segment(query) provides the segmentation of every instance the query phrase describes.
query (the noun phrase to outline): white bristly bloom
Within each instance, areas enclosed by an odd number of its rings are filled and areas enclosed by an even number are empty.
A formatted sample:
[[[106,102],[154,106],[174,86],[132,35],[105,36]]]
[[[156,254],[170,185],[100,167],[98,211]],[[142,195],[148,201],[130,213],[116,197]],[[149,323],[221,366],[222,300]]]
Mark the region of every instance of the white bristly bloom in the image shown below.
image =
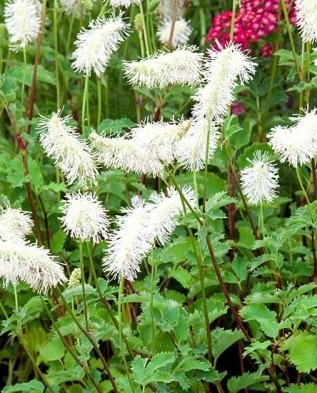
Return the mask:
[[[169,239],[177,224],[176,218],[184,212],[184,206],[186,210],[188,210],[188,206],[182,204],[182,200],[178,192],[173,188],[169,188],[167,191],[167,196],[163,193],[159,194],[155,193],[151,195],[149,206],[151,210],[150,211],[148,224],[151,229],[153,236],[161,245],[165,245]],[[184,196],[191,206],[194,207],[195,203],[195,192],[189,187],[183,187],[181,191]]]
[[[182,18],[175,22],[174,30],[172,40],[172,47],[177,47],[177,46],[186,44],[188,41],[192,32],[192,28],[190,27],[189,22]],[[168,45],[171,29],[171,24],[172,24],[171,20],[165,20],[159,27],[157,33],[158,38],[161,43],[165,45]]]
[[[155,157],[165,164],[171,164],[175,158],[176,154],[176,149],[178,142],[186,135],[191,124],[190,120],[186,120],[178,123],[150,122],[142,124],[137,127],[132,129],[131,132],[132,139],[137,146],[141,147],[143,151],[151,152],[151,157]]]
[[[30,42],[34,41],[37,37],[40,31],[41,20],[39,15],[39,11],[36,2],[33,0],[13,0],[6,3],[4,10],[4,17],[5,25],[10,35],[9,39],[11,44],[11,48],[15,51],[25,47]]]
[[[116,231],[110,235],[109,245],[103,260],[103,267],[105,272],[114,278],[124,276],[128,281],[133,281],[140,270],[140,264],[142,260],[150,251],[153,245],[153,239],[152,232],[147,228],[149,209],[140,198],[135,197],[132,201],[132,208],[122,209],[123,216],[118,216],[117,221],[118,227]]]
[[[124,72],[130,84],[137,86],[143,86],[149,88],[165,88],[170,85],[189,85],[191,86],[199,83],[201,76],[201,71],[202,53],[196,53],[194,47],[185,47],[176,49],[172,52],[164,53],[157,53],[153,56],[143,60],[128,62],[124,62]]]
[[[122,18],[121,13],[119,16],[106,19],[102,18],[90,22],[88,30],[84,28],[79,32],[75,44],[77,48],[72,55],[73,61],[72,66],[77,72],[83,72],[87,75],[91,75],[92,70],[99,76],[105,71],[108,62],[112,53],[118,49],[119,45],[126,37],[128,30],[128,25]]]
[[[39,247],[35,244],[31,244],[23,241],[20,239],[16,240],[0,241],[0,277],[2,277],[5,286],[11,283],[15,285],[20,281],[24,281],[33,289],[41,293],[46,294],[50,288],[54,287],[67,280],[59,263],[55,261],[46,248]]]
[[[212,49],[209,53],[209,57],[205,63],[205,70],[204,74],[205,84],[197,92],[193,98],[196,102],[193,111],[193,119],[198,120],[205,118],[211,121],[213,120],[220,122],[227,113],[230,105],[234,99],[233,92],[239,81],[243,84],[250,80],[255,72],[255,63],[252,62],[251,59],[240,50],[238,45],[231,44],[219,50]]]
[[[148,174],[154,176],[162,176],[164,172],[164,166],[154,151],[148,151],[142,146],[141,146],[132,139],[128,139],[123,137],[113,138],[104,137],[99,135],[93,131],[89,137],[97,158],[98,162],[106,167],[123,170],[124,171],[130,171],[142,174]]]
[[[252,166],[244,169],[241,172],[241,184],[242,190],[251,204],[261,204],[265,202],[271,203],[277,196],[277,192],[279,176],[277,168],[272,164],[269,158],[268,153],[257,150],[254,154],[253,159],[248,159]]]
[[[141,3],[142,0],[110,0],[110,6],[115,7],[123,7],[127,8],[133,5],[137,5]]]
[[[317,2],[314,0],[295,0],[296,18],[296,23],[300,30],[301,38],[302,36],[303,41],[308,42],[313,42],[317,41],[317,26],[316,22],[317,18]]]
[[[32,232],[33,223],[30,217],[29,213],[25,212],[20,209],[14,209],[10,207],[0,208],[0,238],[3,240],[11,240],[17,238],[23,239],[24,237]]]
[[[59,111],[58,113],[53,113],[50,119],[42,118],[39,123],[40,137],[40,142],[48,156],[54,159],[55,164],[64,174],[68,184],[73,184],[77,179],[80,185],[86,185],[91,183],[95,184],[98,173],[96,168],[90,148],[83,139],[80,139],[74,127],[73,127],[68,124],[71,120],[69,116],[62,118]]]
[[[290,164],[295,167],[299,165],[308,164],[317,154],[317,109],[314,109],[310,112],[305,112],[304,116],[293,117],[292,119],[296,123],[291,127],[275,126],[268,135],[269,144],[280,157],[281,163],[286,161]]]
[[[197,171],[204,168],[207,152],[208,158],[208,162],[212,157],[216,149],[220,134],[218,126],[213,122],[209,122],[206,118],[201,120],[192,122],[192,124],[184,138],[180,140],[176,147],[176,157],[180,164],[186,168],[193,171]],[[207,150],[208,132],[209,132],[208,154]]]
[[[108,237],[108,231],[109,223],[107,214],[102,205],[95,195],[88,193],[82,194],[80,193],[66,194],[61,210],[64,215],[59,219],[61,220],[63,229],[73,237],[82,241],[87,241],[92,240],[95,244]]]

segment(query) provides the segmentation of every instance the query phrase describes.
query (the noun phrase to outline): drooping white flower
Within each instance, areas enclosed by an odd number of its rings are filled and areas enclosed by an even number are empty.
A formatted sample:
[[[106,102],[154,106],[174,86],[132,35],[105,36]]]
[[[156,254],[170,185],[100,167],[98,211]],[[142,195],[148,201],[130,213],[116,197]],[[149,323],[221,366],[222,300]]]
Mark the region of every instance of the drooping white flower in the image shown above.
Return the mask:
[[[172,39],[172,47],[176,48],[175,47],[186,44],[188,41],[192,32],[192,28],[190,27],[189,22],[182,18],[175,21],[174,29]],[[171,20],[166,20],[158,27],[157,35],[159,40],[162,44],[167,45],[169,41],[172,23]]]
[[[317,28],[316,24],[317,14],[317,5],[316,1],[312,0],[295,0],[296,19],[296,23],[300,30],[301,38],[302,36],[303,41],[308,42],[313,42],[317,41]]]
[[[251,165],[250,167],[246,168],[241,171],[241,187],[248,200],[252,204],[261,204],[265,202],[271,203],[277,196],[277,192],[279,176],[277,168],[270,161],[268,153],[257,150],[254,154],[253,159],[248,159]]]
[[[169,239],[177,224],[177,216],[183,213],[184,209],[188,209],[187,205],[184,205],[178,192],[173,188],[169,188],[167,191],[167,196],[163,193],[159,194],[155,193],[151,195],[149,204],[150,210],[148,224],[152,232],[153,236],[161,245],[165,245]],[[189,204],[193,207],[195,204],[195,192],[189,187],[183,187],[182,192]]]
[[[114,278],[124,276],[128,281],[133,281],[140,270],[140,264],[142,260],[150,251],[153,245],[153,239],[152,232],[147,228],[149,209],[139,197],[132,200],[132,207],[122,210],[123,215],[117,217],[117,221],[118,227],[116,231],[110,235],[109,245],[103,260],[103,267],[105,272]]]
[[[25,212],[20,209],[14,209],[10,207],[0,208],[0,238],[3,240],[10,240],[18,238],[24,239],[24,237],[32,232],[33,223],[28,212]]]
[[[6,3],[4,10],[5,25],[10,35],[9,39],[11,44],[11,48],[16,51],[26,46],[30,42],[34,41],[37,37],[40,31],[41,20],[39,15],[39,11],[36,2],[33,0],[11,0]]]
[[[252,62],[251,59],[240,50],[238,45],[230,44],[221,50],[213,49],[209,51],[209,57],[205,63],[204,79],[205,83],[197,92],[193,97],[196,103],[193,109],[193,119],[198,120],[205,118],[211,121],[215,120],[220,123],[227,113],[230,105],[234,99],[233,92],[238,83],[245,83],[249,81],[255,72],[255,63]]]
[[[150,152],[151,156],[156,158],[166,164],[171,164],[175,158],[177,143],[186,135],[191,124],[190,120],[186,120],[178,123],[148,122],[140,125],[132,129],[131,132],[132,139],[137,146],[141,147],[143,151]]]
[[[110,6],[115,7],[123,7],[127,8],[133,5],[137,5],[141,3],[142,0],[110,0]]]
[[[278,126],[274,127],[268,135],[269,144],[280,157],[281,163],[286,161],[294,167],[309,163],[317,154],[317,109],[314,109],[309,112],[305,112],[304,116],[293,117],[292,120],[296,123],[291,127],[286,127]]]
[[[5,241],[0,240],[0,276],[3,280],[5,286],[11,283],[15,286],[20,281],[26,282],[32,289],[41,293],[46,294],[48,290],[67,280],[63,272],[61,265],[50,255],[49,250],[31,243],[26,242],[20,239],[12,240],[14,239]]]
[[[39,123],[40,137],[40,141],[45,151],[49,157],[53,158],[56,166],[59,167],[64,174],[68,183],[68,184],[73,184],[77,179],[80,185],[85,185],[91,183],[96,183],[96,178],[98,174],[90,148],[82,139],[80,139],[74,127],[69,125],[70,120],[71,120],[69,116],[62,118],[59,111],[58,113],[53,113],[50,119],[45,118],[43,117]]]
[[[140,86],[151,88],[165,88],[170,85],[194,85],[200,82],[201,70],[202,54],[196,53],[194,47],[177,48],[173,52],[163,53],[157,53],[153,56],[143,60],[128,62],[124,62],[124,72],[130,84]]]
[[[66,194],[61,210],[64,216],[60,218],[62,224],[62,228],[73,237],[82,241],[87,241],[92,240],[95,244],[108,237],[108,231],[109,223],[107,214],[101,203],[96,196],[88,192],[83,194],[79,193]]]
[[[164,171],[164,165],[153,151],[148,151],[142,146],[141,146],[132,139],[121,137],[115,138],[111,138],[100,136],[95,132],[90,133],[90,141],[94,149],[98,162],[106,167],[139,173],[142,174],[148,174],[154,176],[162,176]]]
[[[204,118],[197,121],[193,121],[186,135],[178,143],[176,147],[176,157],[180,164],[187,169],[194,171],[198,171],[204,167],[207,155],[208,161],[213,157],[214,152],[216,149],[220,134],[218,126],[213,122]]]
[[[77,48],[72,55],[73,60],[72,67],[79,72],[83,72],[87,75],[91,75],[92,70],[99,76],[105,71],[108,62],[112,53],[118,49],[120,43],[124,40],[128,30],[128,25],[122,18],[121,13],[119,16],[106,19],[105,18],[101,18],[91,21],[88,29],[83,28],[78,35],[75,44]]]

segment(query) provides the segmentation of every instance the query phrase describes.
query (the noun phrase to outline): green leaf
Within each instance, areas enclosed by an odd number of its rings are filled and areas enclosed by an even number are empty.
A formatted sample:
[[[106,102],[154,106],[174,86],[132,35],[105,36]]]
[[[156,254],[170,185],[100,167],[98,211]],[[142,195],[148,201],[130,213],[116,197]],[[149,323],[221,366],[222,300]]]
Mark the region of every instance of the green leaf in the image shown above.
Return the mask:
[[[176,279],[183,287],[187,289],[190,288],[191,282],[191,275],[189,271],[179,266],[174,270],[170,270],[169,272],[169,276],[172,278]]]
[[[102,133],[107,136],[118,135],[122,134],[126,128],[130,128],[135,127],[135,123],[133,122],[129,119],[125,118],[120,118],[122,119],[115,119],[117,120],[110,119],[106,119],[102,120],[98,127],[98,133]]]
[[[317,369],[317,336],[311,334],[307,332],[300,332],[296,333],[287,339],[281,346],[283,350],[289,350],[289,356],[290,362],[294,364],[299,372],[304,372],[308,373]]]
[[[15,393],[19,392],[24,393],[44,393],[45,389],[44,385],[39,381],[35,380],[33,380],[26,383],[21,383],[10,386],[5,387],[2,391],[2,393]]]
[[[41,188],[43,186],[44,182],[43,176],[40,168],[37,161],[36,161],[30,157],[28,157],[28,166],[30,181],[33,187],[37,190]]]
[[[51,250],[52,254],[56,255],[60,253],[62,250],[64,246],[67,236],[64,231],[58,231],[53,234],[50,245],[51,245]]]
[[[175,354],[172,352],[162,352],[153,356],[151,360],[147,365],[147,373],[155,373],[158,369],[163,368],[167,365],[172,364],[175,360]]]
[[[64,354],[64,346],[59,336],[53,336],[51,339],[39,348],[39,352],[44,361],[47,362],[58,360],[62,358]]]
[[[237,393],[242,390],[261,382],[268,380],[268,376],[263,376],[258,372],[251,373],[247,372],[248,373],[245,373],[241,376],[235,377],[231,377],[228,382],[227,385],[228,389],[230,393]]]
[[[211,337],[212,335],[212,351],[214,358],[215,356],[216,361],[223,352],[237,341],[243,338],[244,336],[241,330],[226,330],[222,328],[217,328],[212,331]]]
[[[281,391],[284,393],[316,393],[317,391],[317,385],[313,383],[308,383],[310,384],[303,384],[299,385],[291,384],[290,386],[286,387]]]
[[[23,83],[28,86],[32,86],[33,70],[33,65],[27,64],[28,65],[24,65],[13,67],[12,66],[10,70],[7,74],[15,78],[18,82]],[[36,78],[38,82],[42,82],[50,84],[55,85],[56,81],[53,73],[47,70],[41,65],[39,65],[37,69],[37,71]]]

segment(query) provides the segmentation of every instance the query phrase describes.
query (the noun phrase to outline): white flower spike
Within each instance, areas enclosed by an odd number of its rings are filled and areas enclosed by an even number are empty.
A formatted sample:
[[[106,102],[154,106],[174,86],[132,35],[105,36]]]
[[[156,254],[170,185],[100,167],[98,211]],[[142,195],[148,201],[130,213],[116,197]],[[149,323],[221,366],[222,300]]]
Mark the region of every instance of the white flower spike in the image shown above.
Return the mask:
[[[317,27],[316,23],[317,17],[317,2],[314,0],[295,0],[296,18],[296,23],[300,30],[301,38],[302,36],[303,41],[308,42],[317,42]]]

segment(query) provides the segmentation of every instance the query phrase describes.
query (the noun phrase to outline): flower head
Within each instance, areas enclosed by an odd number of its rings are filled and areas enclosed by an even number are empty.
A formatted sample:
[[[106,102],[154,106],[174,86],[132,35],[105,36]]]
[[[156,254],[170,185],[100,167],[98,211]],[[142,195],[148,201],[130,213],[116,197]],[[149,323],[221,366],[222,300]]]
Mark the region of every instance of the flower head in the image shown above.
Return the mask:
[[[88,31],[84,28],[79,32],[75,44],[77,48],[72,55],[73,61],[72,66],[77,72],[83,72],[89,76],[93,70],[99,77],[105,70],[108,62],[112,53],[117,50],[119,45],[124,39],[128,30],[128,25],[122,18],[121,13],[119,16],[106,19],[102,18],[90,22]]]
[[[93,2],[96,0],[90,0],[90,7],[88,7],[87,2],[85,2],[81,0],[59,0],[60,2],[61,7],[65,12],[68,15],[73,15],[78,19],[84,15],[85,15],[86,11],[86,9],[90,9],[91,6],[92,8]]]
[[[20,209],[13,209],[10,207],[0,208],[0,238],[5,241],[7,240],[22,239],[27,235],[31,233],[32,229],[33,223],[30,217],[29,213],[25,212]]]
[[[294,124],[291,128],[279,126],[274,127],[268,135],[269,144],[273,149],[280,156],[281,162],[289,161],[287,162],[295,167],[311,162],[312,157],[313,159],[317,153],[317,109],[314,109],[310,112],[306,112],[304,116],[293,117],[292,120],[296,122]]]
[[[10,40],[13,50],[18,50],[25,47],[30,42],[34,41],[37,37],[40,31],[41,19],[40,19],[37,5],[34,0],[12,0],[6,4],[4,9],[5,25],[10,35]]]
[[[61,170],[65,174],[68,184],[73,184],[77,179],[80,185],[85,185],[88,183],[95,183],[98,172],[97,171],[90,148],[82,139],[80,139],[74,128],[68,124],[70,120],[69,116],[62,118],[59,111],[58,113],[53,113],[50,119],[44,118],[39,122],[40,136],[40,141],[48,156],[53,158],[55,163]]]
[[[133,281],[140,270],[140,264],[142,260],[150,251],[153,245],[153,239],[152,232],[147,229],[148,217],[149,209],[139,197],[132,200],[132,207],[122,210],[123,215],[117,217],[117,221],[118,227],[116,231],[110,235],[109,245],[103,260],[104,271],[115,278],[123,276],[130,281]]]
[[[241,184],[243,192],[251,204],[261,204],[264,202],[270,203],[276,198],[277,194],[276,188],[278,187],[278,181],[279,177],[277,168],[271,163],[267,152],[262,152],[258,150],[254,154],[253,159],[248,159],[251,165],[250,167],[246,168],[241,171]]]
[[[200,81],[201,73],[201,66],[202,54],[195,52],[195,48],[191,47],[181,48],[176,49],[172,52],[164,53],[157,53],[153,56],[143,60],[124,63],[124,72],[130,84],[140,86],[144,86],[150,88],[165,88],[170,85],[195,85]]]
[[[182,18],[175,21],[174,29],[173,33],[172,42],[172,47],[176,48],[175,47],[183,45],[187,43],[190,37],[192,29],[187,21],[183,18]],[[172,20],[165,20],[159,27],[157,33],[158,38],[161,43],[167,45],[169,41],[172,23]]]
[[[296,16],[296,23],[300,30],[301,38],[302,36],[303,41],[308,42],[317,42],[317,28],[316,24],[317,14],[317,5],[316,1],[308,0],[295,0]]]
[[[62,227],[73,237],[82,241],[86,241],[91,240],[95,243],[100,242],[102,238],[108,238],[108,231],[109,223],[106,212],[99,201],[96,196],[90,193],[80,194],[82,193],[74,193],[72,194],[67,194],[61,209],[64,215],[60,219],[62,223]]]
[[[140,4],[142,0],[110,0],[110,6],[115,7],[123,7],[127,8],[133,5],[135,5]]]
[[[0,240],[0,277],[2,277],[4,281],[4,285],[11,283],[15,286],[19,281],[23,281],[30,285],[31,288],[41,293],[46,294],[50,288],[54,287],[67,280],[60,265],[60,264],[56,262],[47,249],[21,240],[17,241],[13,240],[4,241]]]

